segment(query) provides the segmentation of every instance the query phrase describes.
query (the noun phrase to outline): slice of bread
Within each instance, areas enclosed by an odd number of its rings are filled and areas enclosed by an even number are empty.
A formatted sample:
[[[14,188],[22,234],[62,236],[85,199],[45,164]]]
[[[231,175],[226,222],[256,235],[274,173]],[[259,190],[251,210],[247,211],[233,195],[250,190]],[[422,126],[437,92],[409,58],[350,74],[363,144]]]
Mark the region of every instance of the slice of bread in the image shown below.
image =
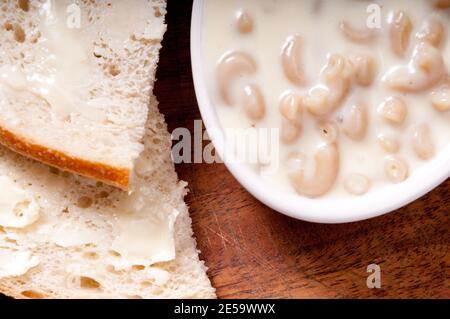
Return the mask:
[[[0,183],[6,178],[36,201],[35,207],[40,207],[38,214],[30,214],[30,203],[14,209],[17,218],[7,221],[0,196],[0,238],[0,292],[16,298],[215,298],[215,293],[206,274],[206,267],[199,259],[188,210],[183,200],[186,191],[184,182],[178,181],[170,156],[171,148],[171,139],[162,116],[158,111],[156,99],[152,98],[145,140],[145,149],[138,161],[136,181],[140,187],[130,196],[116,188],[53,169],[0,147]],[[178,211],[174,226],[174,242],[176,254],[173,260],[149,265],[143,260],[136,260],[117,251],[117,239],[124,221],[135,221],[136,234],[141,234],[139,225],[153,222],[161,216],[175,216],[169,214],[174,210]],[[154,245],[145,235],[136,237],[137,246],[151,249]]]
[[[164,22],[166,0],[118,0],[102,1],[80,0],[7,0],[0,3],[0,115],[0,143],[21,154],[58,168],[92,178],[123,189],[129,189],[134,169],[134,163],[143,149],[142,139],[144,135],[148,103],[153,87],[161,40],[166,29]]]

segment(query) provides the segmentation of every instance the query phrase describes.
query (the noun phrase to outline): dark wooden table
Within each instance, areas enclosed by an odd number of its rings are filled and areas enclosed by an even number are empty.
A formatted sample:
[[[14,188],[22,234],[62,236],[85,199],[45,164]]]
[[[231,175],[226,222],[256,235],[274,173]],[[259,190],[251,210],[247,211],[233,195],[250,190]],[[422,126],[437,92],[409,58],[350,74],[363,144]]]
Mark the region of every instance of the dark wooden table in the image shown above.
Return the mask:
[[[448,180],[434,191],[408,206],[390,214],[363,222],[340,225],[320,225],[299,221],[283,216],[260,203],[241,187],[222,164],[183,164],[176,167],[180,178],[189,182],[190,192],[186,199],[189,206],[201,256],[209,268],[208,274],[220,298],[388,298],[450,298],[449,269],[449,241],[450,181]],[[191,76],[189,42],[191,2],[169,0],[167,23],[168,27],[161,56],[155,93],[171,130],[181,126],[193,130],[193,121],[200,118]],[[366,267],[374,262],[381,267],[381,289],[368,289]]]

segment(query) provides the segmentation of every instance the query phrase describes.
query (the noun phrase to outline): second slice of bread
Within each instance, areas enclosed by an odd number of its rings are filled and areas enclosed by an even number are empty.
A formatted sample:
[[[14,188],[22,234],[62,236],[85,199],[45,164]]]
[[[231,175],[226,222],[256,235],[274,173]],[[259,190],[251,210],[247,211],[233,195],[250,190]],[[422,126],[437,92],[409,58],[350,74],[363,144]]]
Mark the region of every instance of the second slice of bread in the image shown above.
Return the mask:
[[[215,293],[206,274],[206,267],[199,259],[187,207],[183,200],[186,183],[178,181],[170,156],[171,139],[162,115],[158,112],[156,98],[151,103],[144,150],[138,162],[137,181],[142,187],[130,196],[118,189],[69,174],[65,174],[18,155],[0,146],[0,180],[6,178],[32,196],[41,208],[39,213],[27,227],[0,226],[0,292],[16,298],[215,298]],[[114,249],[114,241],[119,237],[122,217],[137,223],[133,226],[140,230],[139,223],[146,223],[173,210],[179,211],[174,226],[175,259],[168,261],[149,264],[141,261],[134,262]],[[135,244],[151,249],[154,243],[147,240],[144,234]],[[9,274],[3,273],[5,259],[17,265],[9,268]],[[136,208],[130,211],[125,209],[131,203]],[[0,207],[0,224],[2,221],[2,207]],[[24,270],[24,259],[29,261]],[[147,232],[156,231],[150,227]]]

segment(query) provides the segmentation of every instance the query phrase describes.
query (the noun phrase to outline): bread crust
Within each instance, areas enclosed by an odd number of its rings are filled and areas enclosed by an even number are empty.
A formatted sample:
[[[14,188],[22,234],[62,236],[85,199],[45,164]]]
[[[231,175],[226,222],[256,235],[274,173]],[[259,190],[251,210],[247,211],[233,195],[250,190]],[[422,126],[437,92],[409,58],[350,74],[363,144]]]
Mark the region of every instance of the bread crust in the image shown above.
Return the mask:
[[[0,126],[0,144],[20,154],[54,167],[100,181],[124,190],[128,190],[130,181],[130,168],[116,167],[102,163],[91,161],[76,157],[70,156],[60,151],[48,148],[44,146],[36,144]]]

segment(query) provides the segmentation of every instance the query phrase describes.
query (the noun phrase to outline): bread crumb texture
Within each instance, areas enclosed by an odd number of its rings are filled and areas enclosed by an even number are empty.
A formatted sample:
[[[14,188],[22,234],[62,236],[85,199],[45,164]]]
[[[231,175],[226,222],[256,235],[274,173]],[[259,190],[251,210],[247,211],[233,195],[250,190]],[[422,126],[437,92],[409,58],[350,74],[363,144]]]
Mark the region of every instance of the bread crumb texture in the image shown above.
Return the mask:
[[[170,156],[171,140],[163,117],[158,111],[156,98],[151,99],[145,139],[145,148],[138,161],[136,177],[139,187],[131,197],[115,188],[51,168],[20,156],[0,146],[0,176],[6,176],[27,194],[32,194],[40,209],[38,219],[24,228],[0,227],[0,260],[4,254],[20,254],[30,269],[0,279],[0,291],[15,298],[214,298],[215,293],[206,274],[206,267],[199,259],[188,210],[183,199],[186,192],[185,183],[178,181]],[[174,235],[176,255],[174,260],[150,265],[132,264],[121,266],[124,257],[112,248],[116,237],[117,221],[124,217],[138,219],[156,215],[161,212],[165,214],[175,209],[179,212],[174,225]],[[79,236],[74,241],[70,239],[74,232]]]
[[[166,6],[165,0],[134,0],[130,1],[114,0],[105,1],[77,0],[79,11],[79,27],[68,28],[69,17],[78,14],[76,10],[68,7],[74,2],[70,0],[6,0],[0,2],[0,111],[0,126],[31,144],[39,145],[64,154],[72,158],[94,163],[106,164],[112,167],[133,171],[135,161],[143,149],[142,139],[145,133],[148,102],[152,93],[161,41],[166,28],[164,21]],[[50,94],[44,94],[50,88]],[[57,162],[58,167],[65,166]]]

